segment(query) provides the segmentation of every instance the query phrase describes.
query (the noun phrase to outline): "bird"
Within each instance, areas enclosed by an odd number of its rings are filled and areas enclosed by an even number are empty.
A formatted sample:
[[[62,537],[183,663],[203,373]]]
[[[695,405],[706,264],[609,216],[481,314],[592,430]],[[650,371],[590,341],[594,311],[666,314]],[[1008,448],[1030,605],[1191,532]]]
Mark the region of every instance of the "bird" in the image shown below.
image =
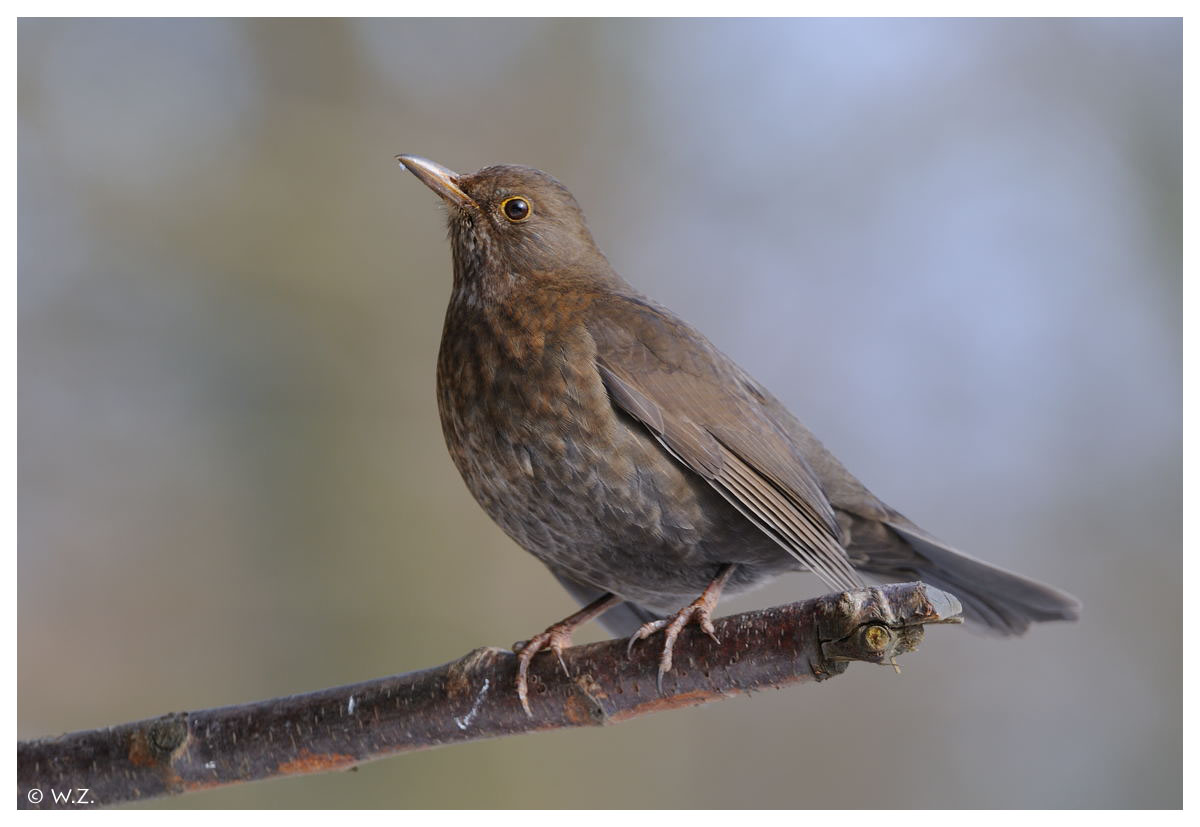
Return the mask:
[[[968,556],[934,537],[869,492],[775,396],[691,326],[626,283],[600,251],[573,194],[553,177],[533,167],[497,164],[463,175],[419,156],[404,154],[395,159],[442,199],[446,207],[454,276],[437,359],[436,394],[442,429],[451,458],[477,503],[515,542],[540,560],[583,608],[517,646],[516,692],[527,714],[529,663],[542,650],[561,657],[578,626],[595,619],[632,646],[662,631],[658,681],[672,669],[674,642],[690,623],[716,638],[712,615],[721,596],[739,594],[792,571],[812,571],[832,592],[863,588],[865,577],[878,582],[919,580],[959,597],[968,624],[1000,636],[1023,634],[1033,621],[1078,620],[1081,604],[1067,593]]]

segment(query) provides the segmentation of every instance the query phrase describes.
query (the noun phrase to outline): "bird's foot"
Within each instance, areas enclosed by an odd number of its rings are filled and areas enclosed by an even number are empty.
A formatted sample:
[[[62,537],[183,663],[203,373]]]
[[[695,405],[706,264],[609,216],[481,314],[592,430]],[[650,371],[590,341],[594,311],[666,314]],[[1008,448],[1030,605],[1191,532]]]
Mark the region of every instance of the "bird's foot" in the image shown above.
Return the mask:
[[[563,657],[563,651],[571,646],[573,632],[580,625],[598,616],[608,609],[620,603],[622,599],[612,594],[605,594],[569,617],[551,626],[541,633],[526,641],[519,642],[513,645],[513,651],[517,654],[518,666],[516,685],[518,697],[526,714],[533,717],[528,700],[528,669],[533,658],[538,652],[548,649],[555,654],[565,675],[569,678],[570,674]]]
[[[570,677],[570,673],[563,658],[563,650],[571,646],[574,625],[568,625],[565,621],[554,625],[529,640],[514,644],[513,651],[517,654],[518,668],[516,684],[518,697],[527,715],[533,716],[528,701],[528,669],[531,661],[538,652],[548,649],[556,655],[564,674]]]
[[[672,669],[673,661],[673,649],[679,633],[690,623],[695,623],[711,638],[719,644],[711,617],[711,613],[716,605],[719,592],[713,594],[708,589],[701,596],[670,618],[657,620],[643,624],[628,641],[627,653],[631,654],[635,644],[661,630],[666,630],[662,652],[660,656],[657,683],[659,692],[662,692],[663,676]]]

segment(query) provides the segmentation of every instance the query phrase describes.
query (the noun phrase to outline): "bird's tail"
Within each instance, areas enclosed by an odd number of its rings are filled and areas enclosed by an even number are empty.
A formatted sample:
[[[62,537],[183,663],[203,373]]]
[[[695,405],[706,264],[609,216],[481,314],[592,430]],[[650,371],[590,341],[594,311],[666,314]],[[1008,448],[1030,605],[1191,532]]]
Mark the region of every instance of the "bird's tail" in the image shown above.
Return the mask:
[[[1023,634],[1032,622],[1059,620],[1078,620],[1081,603],[1071,595],[1047,585],[977,560],[942,543],[909,523],[887,522],[888,526],[915,552],[909,564],[921,581],[949,592],[960,599],[966,620],[980,630],[1003,636]]]

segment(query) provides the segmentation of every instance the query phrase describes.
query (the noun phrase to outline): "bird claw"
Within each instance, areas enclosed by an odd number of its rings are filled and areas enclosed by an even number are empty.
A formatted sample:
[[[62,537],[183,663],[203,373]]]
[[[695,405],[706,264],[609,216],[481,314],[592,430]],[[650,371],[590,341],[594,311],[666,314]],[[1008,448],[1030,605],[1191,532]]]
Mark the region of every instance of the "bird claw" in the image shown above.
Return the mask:
[[[517,655],[518,665],[516,684],[518,697],[526,714],[532,718],[532,713],[528,700],[528,668],[533,658],[538,652],[548,649],[555,654],[564,674],[569,678],[571,675],[563,657],[563,651],[572,645],[572,627],[567,627],[563,624],[557,624],[526,641],[514,644],[513,649]]]
[[[636,643],[649,637],[658,631],[665,629],[664,645],[659,660],[657,687],[661,695],[663,688],[663,676],[673,668],[673,648],[680,632],[690,623],[696,623],[715,643],[720,644],[711,617],[711,602],[707,593],[682,609],[669,619],[660,619],[645,623],[630,637],[627,649],[627,656],[631,655]]]

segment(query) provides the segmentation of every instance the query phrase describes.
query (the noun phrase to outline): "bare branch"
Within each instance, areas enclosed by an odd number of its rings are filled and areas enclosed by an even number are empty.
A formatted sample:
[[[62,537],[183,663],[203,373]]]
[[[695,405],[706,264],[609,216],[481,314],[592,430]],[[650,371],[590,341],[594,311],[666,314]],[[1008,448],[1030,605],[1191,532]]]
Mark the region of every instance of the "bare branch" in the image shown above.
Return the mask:
[[[884,664],[918,646],[926,623],[960,622],[957,599],[918,582],[843,593],[716,620],[718,644],[693,627],[681,633],[661,695],[656,688],[658,636],[640,644],[628,658],[623,640],[574,647],[563,654],[570,678],[552,656],[538,656],[530,672],[532,717],[524,714],[514,690],[515,656],[507,650],[484,647],[443,666],[342,687],[237,706],[185,713],[18,744],[18,807],[86,807],[175,794],[272,777],[330,771],[403,752],[466,741],[558,728],[612,724],[664,710],[704,703],[760,689],[827,679],[842,673],[852,659]]]

